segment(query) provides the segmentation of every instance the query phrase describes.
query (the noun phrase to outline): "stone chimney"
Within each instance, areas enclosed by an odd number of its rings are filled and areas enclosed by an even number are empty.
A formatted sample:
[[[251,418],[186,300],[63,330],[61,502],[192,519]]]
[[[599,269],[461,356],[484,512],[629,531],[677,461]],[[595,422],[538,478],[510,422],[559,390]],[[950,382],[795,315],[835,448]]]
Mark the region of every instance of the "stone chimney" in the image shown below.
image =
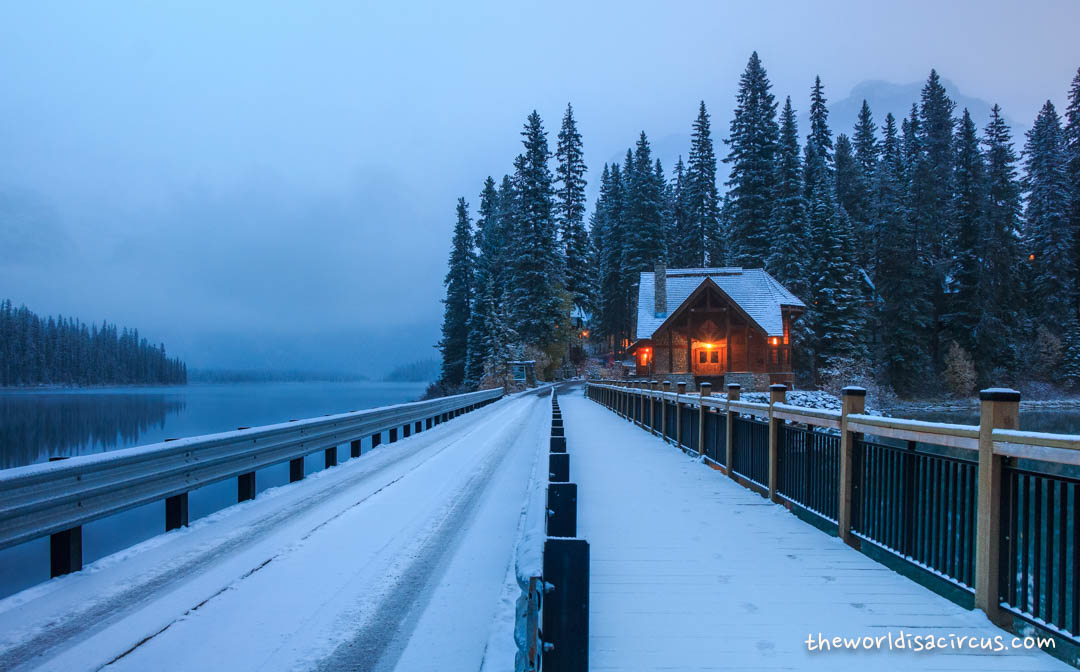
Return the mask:
[[[666,267],[665,263],[656,263],[654,271],[654,313],[655,317],[667,317]]]

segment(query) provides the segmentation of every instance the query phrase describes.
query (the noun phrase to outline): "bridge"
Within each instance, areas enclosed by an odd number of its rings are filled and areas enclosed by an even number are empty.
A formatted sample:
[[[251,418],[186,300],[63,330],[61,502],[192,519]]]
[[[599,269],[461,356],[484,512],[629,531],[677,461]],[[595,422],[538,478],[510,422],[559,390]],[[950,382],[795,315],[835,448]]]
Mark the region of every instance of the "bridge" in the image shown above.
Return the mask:
[[[564,389],[555,403],[546,393],[503,396],[499,390],[184,440],[0,472],[0,548],[48,535],[54,579],[0,601],[0,670],[297,670],[509,670],[585,670],[819,669],[1062,670],[1077,662],[1077,504],[1080,438],[1017,431],[1018,395],[1001,389],[984,393],[982,425],[968,427],[865,415],[859,388],[846,389],[840,413],[790,406],[779,387],[766,403],[741,400],[738,389],[690,394],[652,383],[601,381]],[[81,525],[147,502],[162,503],[164,535],[82,567]],[[327,469],[251,498],[259,469],[324,452]],[[200,520],[187,521],[187,492],[222,479],[236,479],[238,504]],[[586,567],[570,578],[551,562],[552,544],[587,539]],[[584,607],[584,627],[552,621]],[[1051,656],[1034,642],[1054,637]],[[547,545],[536,525],[547,518]],[[584,591],[566,600],[566,584]]]

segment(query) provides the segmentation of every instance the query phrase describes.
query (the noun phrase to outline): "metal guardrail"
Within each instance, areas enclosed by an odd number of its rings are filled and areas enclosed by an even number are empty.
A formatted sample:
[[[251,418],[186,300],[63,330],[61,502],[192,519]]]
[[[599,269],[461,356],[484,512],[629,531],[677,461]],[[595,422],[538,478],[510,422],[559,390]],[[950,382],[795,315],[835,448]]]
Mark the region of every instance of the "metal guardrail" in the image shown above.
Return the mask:
[[[183,496],[183,524],[186,524],[186,492],[224,479],[249,477],[253,497],[255,470],[299,458],[323,450],[335,449],[333,460],[327,454],[327,465],[336,464],[336,447],[353,441],[354,455],[359,455],[359,440],[389,430],[393,442],[400,426],[407,437],[414,426],[419,432],[426,421],[427,428],[502,397],[502,387],[449,397],[183,439],[0,471],[0,550],[47,535],[65,535],[86,523],[155,501]],[[57,572],[56,546],[54,538],[54,576]],[[81,548],[76,556],[81,567]],[[80,567],[66,567],[69,572]]]
[[[1018,431],[1020,393],[996,387],[981,391],[981,425],[962,425],[865,415],[865,389],[844,388],[841,413],[787,405],[785,386],[770,386],[769,404],[739,401],[739,385],[728,385],[728,398],[712,397],[708,386],[695,395],[656,381],[601,381],[588,383],[587,395],[632,422],[690,452],[703,453],[706,463],[835,534],[851,545],[965,605],[982,609],[996,624],[1017,628],[1040,627],[1080,643],[1080,464],[1080,436]],[[768,438],[759,430],[754,441],[746,440],[746,431],[768,424]],[[757,458],[755,475],[747,470],[749,458]],[[767,447],[767,464],[760,464]]]

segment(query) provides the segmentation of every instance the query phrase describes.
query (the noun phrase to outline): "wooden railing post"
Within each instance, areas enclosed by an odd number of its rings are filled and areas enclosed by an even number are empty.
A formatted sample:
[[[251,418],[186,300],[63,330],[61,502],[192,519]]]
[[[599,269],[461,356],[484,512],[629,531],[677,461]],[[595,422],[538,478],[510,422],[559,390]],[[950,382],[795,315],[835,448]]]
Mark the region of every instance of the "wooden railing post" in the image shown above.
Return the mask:
[[[700,455],[705,455],[705,429],[706,425],[705,421],[706,407],[703,400],[711,395],[711,383],[703,382],[699,385],[699,411],[698,434],[698,451]]]
[[[650,434],[655,436],[656,432],[654,418],[655,420],[655,411],[656,395],[659,385],[658,381],[652,379],[649,386],[650,387],[649,404],[649,426]]]
[[[683,448],[681,432],[682,428],[681,417],[681,402],[679,398],[686,393],[686,382],[678,382],[677,385],[676,410],[676,446],[684,450]]]
[[[661,436],[667,442],[666,411],[667,400],[664,397],[661,402]],[[662,381],[662,390],[665,394],[670,392],[671,384],[669,380]]]
[[[851,534],[854,481],[854,463],[857,437],[855,433],[848,431],[848,415],[861,414],[865,409],[865,387],[849,386],[842,389],[841,434],[840,458],[838,488],[838,536],[846,543],[851,544],[855,540]]]
[[[739,401],[741,389],[740,385],[735,383],[729,383],[727,386],[727,404],[725,408],[726,420],[726,458],[727,472],[730,477],[735,478],[733,465],[734,457],[734,449],[733,434],[734,420],[736,413],[731,410],[730,401]]]
[[[778,470],[779,454],[780,426],[783,422],[774,418],[774,406],[778,403],[786,403],[786,386],[782,384],[774,384],[769,386],[769,433],[768,456],[768,481],[769,499],[773,501],[777,499]]]
[[[1010,620],[999,608],[999,581],[1001,512],[1001,488],[1004,457],[994,454],[992,432],[995,428],[1018,429],[1020,393],[1014,390],[1001,388],[991,388],[980,391],[981,410],[979,432],[978,505],[976,536],[975,595],[975,607],[981,609],[991,621],[999,625],[1004,625]]]

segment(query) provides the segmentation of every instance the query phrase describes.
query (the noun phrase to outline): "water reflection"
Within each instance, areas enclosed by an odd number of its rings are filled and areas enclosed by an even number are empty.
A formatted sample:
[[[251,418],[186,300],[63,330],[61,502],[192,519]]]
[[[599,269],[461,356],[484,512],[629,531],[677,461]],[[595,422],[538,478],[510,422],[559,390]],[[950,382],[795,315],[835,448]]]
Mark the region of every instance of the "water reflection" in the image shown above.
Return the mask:
[[[184,399],[174,395],[138,393],[35,393],[13,392],[0,394],[0,468],[9,468],[46,461],[51,457],[81,455],[136,444],[140,436],[153,429],[163,429],[168,415],[182,412],[186,405]]]

